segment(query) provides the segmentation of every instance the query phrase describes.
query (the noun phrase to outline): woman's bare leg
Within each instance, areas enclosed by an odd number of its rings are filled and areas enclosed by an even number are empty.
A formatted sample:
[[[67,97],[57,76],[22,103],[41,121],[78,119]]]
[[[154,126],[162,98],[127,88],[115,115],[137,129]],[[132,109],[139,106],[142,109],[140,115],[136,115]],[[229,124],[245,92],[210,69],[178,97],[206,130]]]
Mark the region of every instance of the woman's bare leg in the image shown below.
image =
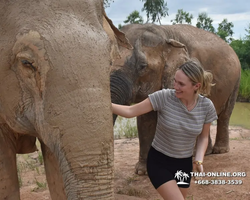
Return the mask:
[[[188,188],[179,188],[184,198],[185,199],[187,195],[188,191]]]
[[[181,188],[182,190],[180,190],[178,186],[177,185],[175,180],[170,180],[172,181],[169,181],[163,184],[159,187],[157,189],[158,193],[165,199],[163,200],[184,200],[184,196],[182,192],[181,191],[186,188]],[[183,191],[185,194],[185,190]]]

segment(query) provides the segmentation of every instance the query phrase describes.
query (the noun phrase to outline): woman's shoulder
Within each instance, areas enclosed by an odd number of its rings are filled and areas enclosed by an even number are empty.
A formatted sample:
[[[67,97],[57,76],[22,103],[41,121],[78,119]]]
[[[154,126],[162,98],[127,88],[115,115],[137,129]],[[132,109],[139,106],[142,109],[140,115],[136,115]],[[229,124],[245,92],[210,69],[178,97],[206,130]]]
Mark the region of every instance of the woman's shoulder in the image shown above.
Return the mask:
[[[165,88],[161,90],[161,91],[170,95],[175,95],[175,91],[176,90],[167,88],[165,89]]]
[[[176,98],[175,94],[175,90],[173,89],[172,89],[166,88],[168,89],[163,89],[161,90],[165,97],[168,98]]]
[[[204,105],[211,105],[214,103],[211,101],[212,100],[207,97],[202,95],[199,95],[199,101]]]

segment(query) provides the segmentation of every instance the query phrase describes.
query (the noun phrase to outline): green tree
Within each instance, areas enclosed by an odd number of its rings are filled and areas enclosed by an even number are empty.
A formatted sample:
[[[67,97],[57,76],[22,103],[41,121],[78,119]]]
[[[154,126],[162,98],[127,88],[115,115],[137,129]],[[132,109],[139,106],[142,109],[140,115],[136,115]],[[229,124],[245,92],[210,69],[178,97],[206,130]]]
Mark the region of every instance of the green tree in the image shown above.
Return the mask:
[[[125,21],[122,21],[126,24],[143,24],[143,18],[138,11],[134,10],[136,11],[134,11],[129,15]],[[118,24],[118,29],[121,29],[123,26],[120,24]]]
[[[233,40],[230,44],[231,47],[233,48],[237,55],[239,59],[241,64],[241,68],[244,70],[249,69],[250,71],[250,53],[249,55],[250,49],[250,40],[245,40],[239,39],[241,40]]]
[[[127,18],[124,22],[126,25],[127,23],[134,24],[143,24],[143,18],[138,11],[136,11],[136,10],[132,12]]]
[[[106,8],[110,6],[110,2],[114,2],[114,0],[104,0],[104,8]]]
[[[161,23],[160,21],[162,17],[164,17],[169,14],[168,13],[167,3],[168,2],[164,3],[164,0],[142,0],[140,1],[145,2],[144,4],[144,8],[143,6],[142,11],[146,11],[147,17],[147,22],[152,21],[152,23],[157,22]]]
[[[230,44],[231,47],[233,48],[237,55],[240,61],[242,70],[241,73],[241,77],[239,91],[239,98],[248,99],[249,101],[250,95],[250,89],[249,85],[250,81],[250,53],[249,55],[250,49],[250,22],[247,29],[245,29],[247,33],[245,38],[237,40],[233,40]]]
[[[230,45],[233,48],[239,59],[241,64],[241,68],[244,69],[246,69],[248,67],[246,62],[245,61],[245,56],[246,50],[244,46],[244,41],[242,40],[235,40],[231,42]]]
[[[188,12],[183,11],[183,9],[179,9],[176,15],[176,18],[172,20],[171,19],[172,24],[182,24],[184,23],[191,24],[192,18],[193,20],[193,15],[188,13]]]
[[[228,20],[227,19],[223,19],[223,21],[219,24],[216,34],[221,38],[228,43],[232,42],[233,40],[232,36],[234,32],[233,31],[232,29],[234,26],[232,22],[228,22]]]
[[[250,40],[250,23],[249,23],[247,28],[244,30],[247,32],[246,37],[245,39],[248,40]]]
[[[118,24],[118,29],[121,29],[123,26],[120,24]]]
[[[215,30],[212,24],[213,20],[209,17],[208,16],[206,12],[203,12],[198,15],[196,27],[197,27],[204,30],[209,31],[213,33],[215,32]]]
[[[245,37],[244,40],[244,55],[243,59],[244,59],[246,66],[244,67],[250,70],[250,23],[249,23],[247,28],[244,30],[247,32]]]

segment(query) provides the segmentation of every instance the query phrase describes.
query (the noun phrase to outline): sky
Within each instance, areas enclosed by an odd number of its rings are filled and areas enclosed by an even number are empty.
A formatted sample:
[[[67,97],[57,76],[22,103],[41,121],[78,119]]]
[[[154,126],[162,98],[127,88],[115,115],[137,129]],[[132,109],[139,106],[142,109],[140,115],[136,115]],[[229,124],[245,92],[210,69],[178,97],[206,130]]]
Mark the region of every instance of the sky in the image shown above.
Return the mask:
[[[161,19],[161,24],[172,24],[171,20],[175,19],[177,13],[179,9],[183,9],[183,11],[187,12],[193,15],[192,25],[196,26],[198,15],[202,12],[206,12],[208,16],[213,20],[213,25],[217,31],[218,24],[222,22],[226,18],[228,22],[232,22],[234,26],[232,29],[234,33],[233,38],[237,39],[244,38],[247,33],[244,29],[248,29],[250,22],[250,0],[170,0],[164,1],[167,2],[168,12],[168,16]],[[146,13],[141,11],[143,7],[144,3],[140,0],[114,0],[114,2],[111,2],[109,7],[105,9],[107,15],[113,22],[116,27],[118,27],[118,24],[124,25],[124,22],[131,13],[136,10],[140,12],[140,14],[143,18],[144,22],[147,20]]]

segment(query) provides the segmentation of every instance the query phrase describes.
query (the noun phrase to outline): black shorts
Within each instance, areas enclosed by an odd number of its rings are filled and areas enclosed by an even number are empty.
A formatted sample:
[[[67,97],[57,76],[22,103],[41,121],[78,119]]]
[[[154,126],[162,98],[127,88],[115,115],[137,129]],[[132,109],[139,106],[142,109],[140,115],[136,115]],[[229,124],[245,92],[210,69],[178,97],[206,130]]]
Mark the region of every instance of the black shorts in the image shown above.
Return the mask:
[[[156,189],[163,184],[171,180],[176,180],[178,187],[184,188],[188,188],[190,186],[191,176],[192,166],[193,168],[192,161],[192,156],[188,158],[174,158],[167,156],[151,147],[148,154],[147,165],[147,167],[148,175],[152,183]]]

